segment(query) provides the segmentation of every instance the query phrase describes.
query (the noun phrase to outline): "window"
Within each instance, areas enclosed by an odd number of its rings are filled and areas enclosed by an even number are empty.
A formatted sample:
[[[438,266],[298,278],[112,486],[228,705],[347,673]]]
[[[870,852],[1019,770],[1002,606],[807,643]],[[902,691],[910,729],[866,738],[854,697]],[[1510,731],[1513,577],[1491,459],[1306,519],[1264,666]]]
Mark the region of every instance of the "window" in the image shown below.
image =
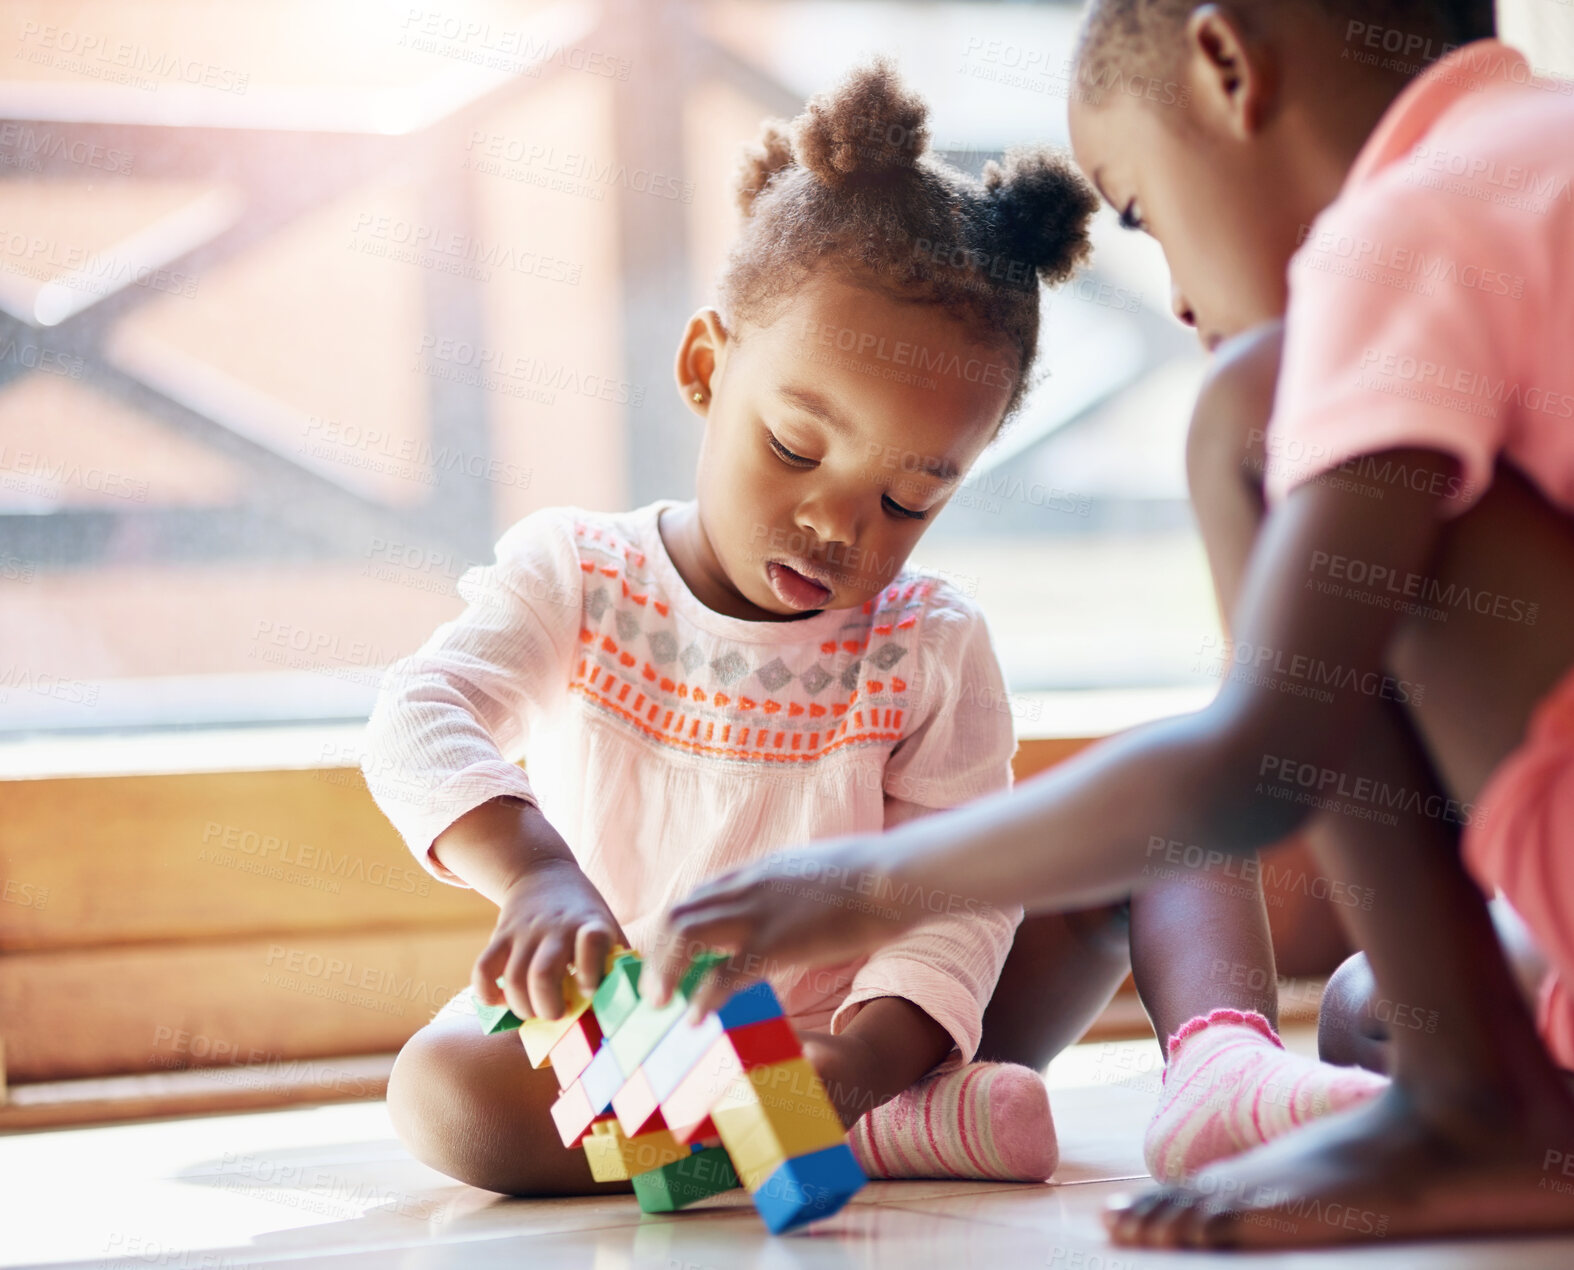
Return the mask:
[[[670,381],[680,323],[706,296],[732,233],[731,167],[763,116],[787,113],[873,52],[891,53],[931,104],[935,144],[971,169],[1016,142],[1064,142],[1065,73],[1076,9],[1060,5],[722,0],[671,5],[519,2],[194,4],[168,0],[89,0],[70,6],[0,2],[0,30],[11,51],[0,79],[0,732],[23,733],[358,719],[370,709],[380,670],[460,608],[453,583],[515,519],[549,502],[616,508],[688,493],[697,437]],[[1154,244],[1116,230],[1102,214],[1093,269],[1047,301],[1042,384],[922,545],[916,560],[953,574],[985,607],[1016,690],[1206,684],[1205,646],[1218,632],[1204,561],[1185,502],[1181,438],[1202,359],[1168,312],[1168,278]]]

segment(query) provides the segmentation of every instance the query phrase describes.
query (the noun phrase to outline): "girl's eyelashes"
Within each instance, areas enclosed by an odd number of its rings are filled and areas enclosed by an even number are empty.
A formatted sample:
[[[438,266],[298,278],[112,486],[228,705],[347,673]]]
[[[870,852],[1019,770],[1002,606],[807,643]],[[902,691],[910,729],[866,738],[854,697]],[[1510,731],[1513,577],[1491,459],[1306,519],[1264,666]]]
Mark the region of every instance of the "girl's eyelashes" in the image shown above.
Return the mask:
[[[903,518],[915,520],[926,520],[928,516],[928,511],[917,511],[903,506],[897,503],[887,494],[882,496],[882,502],[888,512]]]
[[[779,459],[790,466],[798,468],[812,467],[816,465],[816,461],[797,454],[790,450],[779,441],[774,434],[768,432],[769,444]]]
[[[789,466],[800,469],[805,469],[818,466],[817,461],[797,454],[789,449],[772,433],[767,430],[769,445],[780,460]],[[882,503],[887,512],[901,518],[923,521],[928,518],[929,513],[908,508],[898,503],[887,494],[882,496]]]
[[[1145,228],[1136,199],[1132,198],[1126,205],[1119,214],[1120,223],[1126,230],[1139,231]]]

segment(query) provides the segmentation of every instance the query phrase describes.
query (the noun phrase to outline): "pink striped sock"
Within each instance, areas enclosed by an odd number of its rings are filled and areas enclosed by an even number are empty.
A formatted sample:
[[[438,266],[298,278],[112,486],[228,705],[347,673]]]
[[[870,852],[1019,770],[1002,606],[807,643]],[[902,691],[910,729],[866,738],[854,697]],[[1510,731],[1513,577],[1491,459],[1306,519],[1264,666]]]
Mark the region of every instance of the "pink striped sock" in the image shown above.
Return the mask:
[[[1026,1067],[1008,1063],[975,1063],[925,1079],[863,1116],[848,1133],[849,1142],[857,1160],[871,1178],[959,1178],[1016,1181],[1048,1181],[1058,1161],[1058,1148],[1043,1076]]]
[[[1220,1009],[1187,1022],[1171,1040],[1159,1106],[1145,1135],[1145,1160],[1155,1180],[1175,1183],[1214,1161],[1245,1152],[1314,1119],[1366,1101],[1388,1085],[1387,1078],[1357,1068],[1341,1067],[1286,1052],[1268,1021],[1259,1013]]]

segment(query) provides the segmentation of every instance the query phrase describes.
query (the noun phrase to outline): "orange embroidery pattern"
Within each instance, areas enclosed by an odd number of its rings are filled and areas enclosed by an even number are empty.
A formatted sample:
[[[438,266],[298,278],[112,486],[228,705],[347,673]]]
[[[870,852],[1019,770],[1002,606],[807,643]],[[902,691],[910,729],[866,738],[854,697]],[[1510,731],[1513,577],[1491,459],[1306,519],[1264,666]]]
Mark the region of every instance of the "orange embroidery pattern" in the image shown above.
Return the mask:
[[[868,678],[843,700],[824,704],[737,695],[663,675],[607,632],[583,627],[579,635],[585,651],[568,686],[596,707],[615,715],[661,743],[691,752],[756,761],[812,761],[848,745],[896,742],[902,738],[908,683],[900,677]],[[583,572],[618,580],[621,596],[666,618],[671,609],[657,594],[651,580],[630,571],[645,566],[645,555],[602,528],[581,524],[575,526],[580,545],[603,559],[580,561]],[[932,588],[925,580],[890,586],[878,599],[879,619],[866,628],[864,638],[823,641],[819,651],[827,657],[868,655],[877,635],[883,644],[895,631],[912,629]],[[864,617],[876,616],[876,600],[861,606]],[[612,622],[614,606],[606,607],[599,617]],[[747,721],[758,710],[758,722]],[[630,673],[638,665],[638,680]]]

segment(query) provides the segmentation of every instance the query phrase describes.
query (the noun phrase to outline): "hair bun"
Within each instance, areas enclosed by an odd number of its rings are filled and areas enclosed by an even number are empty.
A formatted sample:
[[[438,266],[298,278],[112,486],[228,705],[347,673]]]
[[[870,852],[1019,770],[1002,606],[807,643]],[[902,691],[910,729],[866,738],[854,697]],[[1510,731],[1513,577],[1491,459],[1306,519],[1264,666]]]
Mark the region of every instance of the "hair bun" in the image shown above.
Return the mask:
[[[1008,152],[1004,166],[992,160],[985,165],[983,183],[992,203],[1006,255],[1031,265],[1043,281],[1052,285],[1066,281],[1090,253],[1089,222],[1098,206],[1098,197],[1065,156],[1049,150],[1032,148]]]
[[[814,97],[796,123],[795,145],[798,161],[827,185],[840,186],[850,178],[916,168],[928,145],[927,105],[905,89],[890,62],[880,60],[851,74],[833,90]]]
[[[763,125],[757,141],[745,149],[736,180],[738,206],[745,217],[752,214],[756,199],[776,174],[791,165],[794,159],[789,122],[778,119],[768,119]]]

